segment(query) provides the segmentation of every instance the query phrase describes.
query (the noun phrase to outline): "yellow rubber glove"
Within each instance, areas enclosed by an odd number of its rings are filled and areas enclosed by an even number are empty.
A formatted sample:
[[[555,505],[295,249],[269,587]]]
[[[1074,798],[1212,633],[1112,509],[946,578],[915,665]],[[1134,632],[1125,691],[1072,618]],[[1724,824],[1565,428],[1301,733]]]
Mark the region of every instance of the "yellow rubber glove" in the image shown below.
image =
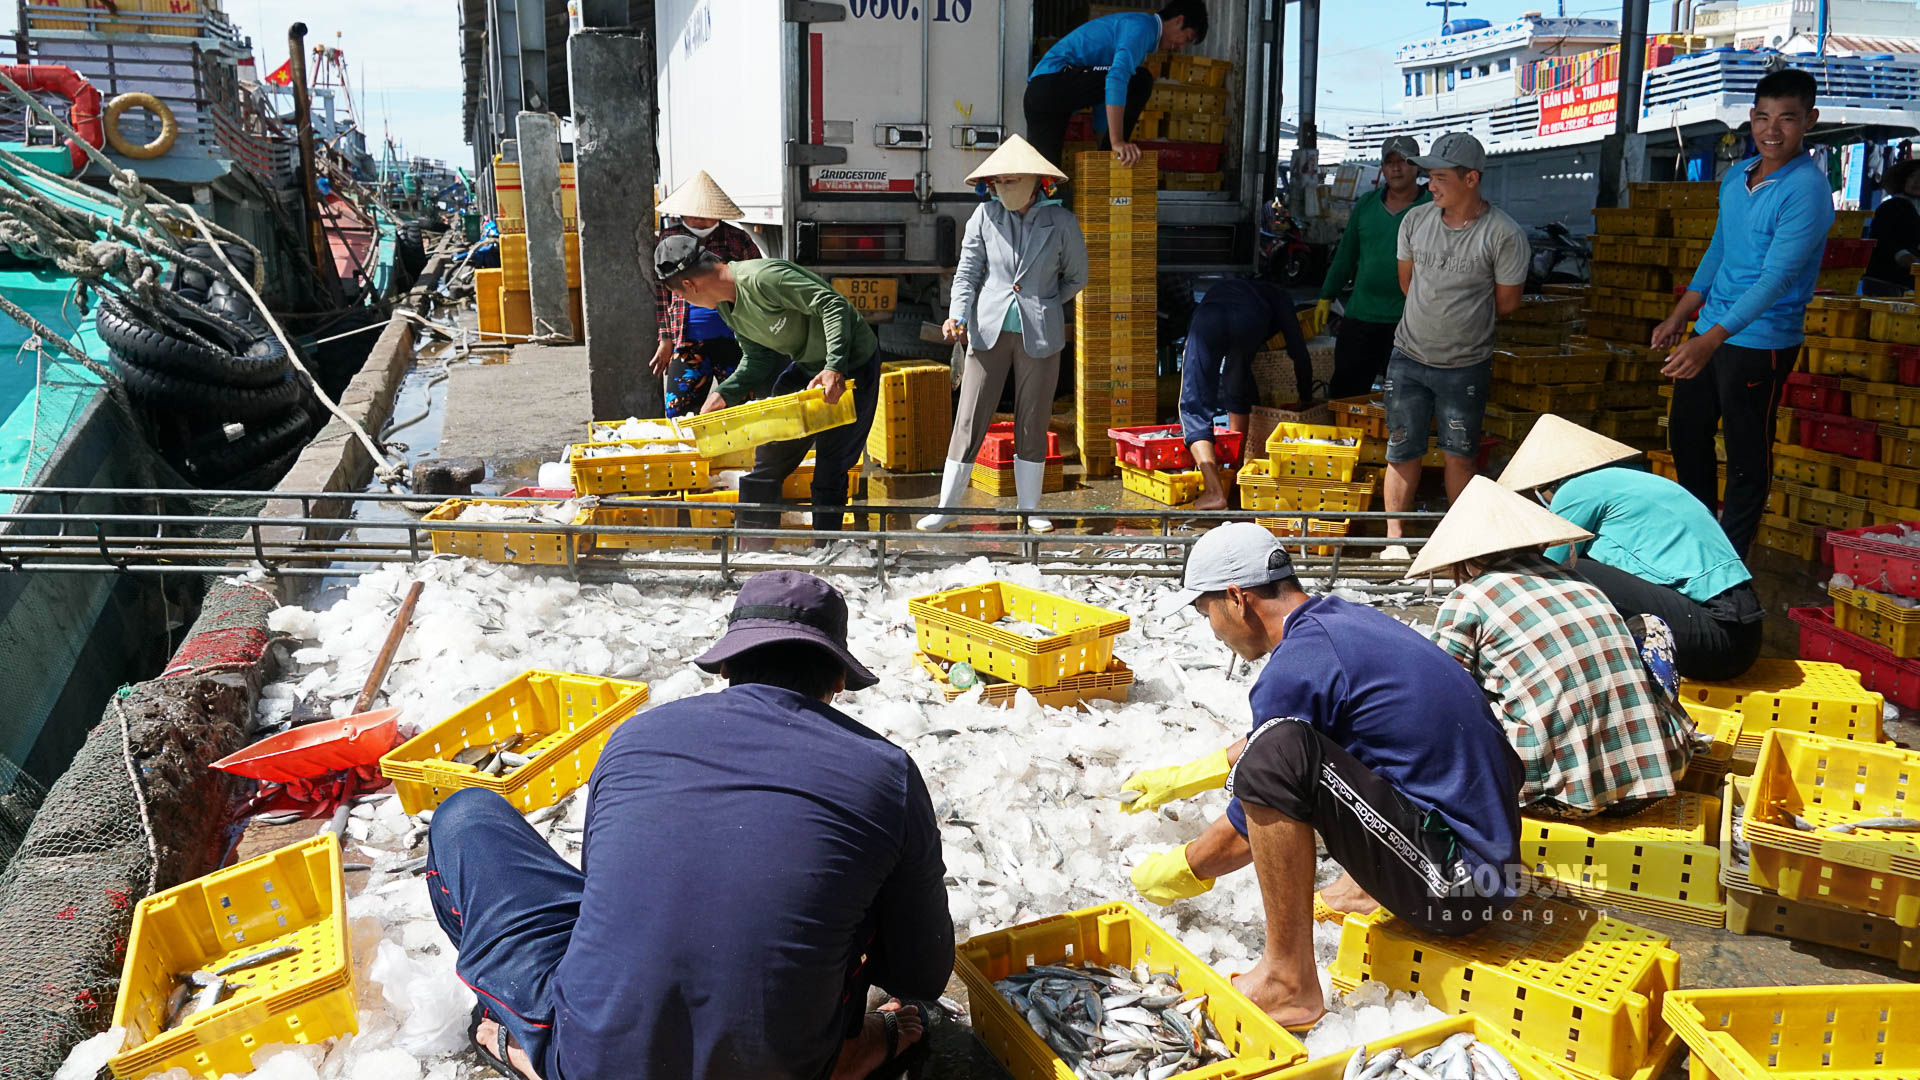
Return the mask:
[[[1139,792],[1139,796],[1124,804],[1123,809],[1130,813],[1154,810],[1168,802],[1187,798],[1202,792],[1223,787],[1231,768],[1223,748],[1186,764],[1144,770],[1133,775],[1123,784],[1123,792]]]
[[[1308,334],[1309,338],[1318,336],[1326,330],[1330,318],[1331,306],[1331,300],[1321,299],[1316,304],[1313,315],[1313,327]]]
[[[1135,887],[1144,898],[1158,905],[1167,906],[1178,900],[1196,896],[1208,891],[1214,886],[1215,879],[1198,879],[1190,868],[1185,845],[1151,854],[1131,871],[1131,879]]]

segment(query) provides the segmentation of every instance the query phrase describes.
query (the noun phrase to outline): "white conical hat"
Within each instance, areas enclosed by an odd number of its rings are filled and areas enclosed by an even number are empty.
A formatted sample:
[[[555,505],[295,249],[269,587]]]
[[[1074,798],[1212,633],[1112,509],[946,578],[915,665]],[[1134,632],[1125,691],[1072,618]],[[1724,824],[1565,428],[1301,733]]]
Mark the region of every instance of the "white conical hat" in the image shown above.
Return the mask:
[[[657,208],[659,213],[679,217],[694,217],[734,222],[744,217],[744,213],[703,169],[661,202]]]
[[[965,179],[970,184],[992,176],[1011,175],[1033,175],[1065,180],[1067,175],[1044,157],[1022,137],[1016,134],[1011,136]]]
[[[1407,578],[1426,577],[1455,564],[1505,551],[1549,546],[1589,539],[1592,534],[1542,507],[1525,496],[1509,491],[1488,478],[1475,476],[1464,489],[1408,571]]]
[[[1500,485],[1512,491],[1525,491],[1597,468],[1636,457],[1641,452],[1628,445],[1589,430],[1554,414],[1545,414],[1538,419],[1500,476]]]

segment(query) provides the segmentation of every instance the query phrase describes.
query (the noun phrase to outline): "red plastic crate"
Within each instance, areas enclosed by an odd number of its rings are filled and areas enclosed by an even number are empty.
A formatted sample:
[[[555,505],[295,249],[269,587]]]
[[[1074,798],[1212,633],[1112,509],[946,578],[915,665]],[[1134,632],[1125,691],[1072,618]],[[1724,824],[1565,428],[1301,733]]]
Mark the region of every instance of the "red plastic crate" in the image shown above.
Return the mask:
[[[1826,241],[1821,268],[1827,269],[1864,267],[1868,265],[1876,241],[1872,239],[1855,239],[1833,238]]]
[[[1178,435],[1182,430],[1179,424],[1110,428],[1107,435],[1115,441],[1117,458],[1124,463],[1143,469],[1192,469],[1195,462],[1183,439],[1149,439],[1145,436],[1170,432]],[[1217,460],[1224,465],[1236,466],[1240,463],[1245,434],[1216,426],[1214,430],[1214,443]]]
[[[1787,376],[1782,403],[1789,407],[1836,414],[1847,414],[1847,393],[1839,388],[1840,381],[1837,377],[1815,375],[1803,372],[1797,372]]]
[[[1829,452],[1864,460],[1879,460],[1878,425],[1874,422],[1828,413],[1803,413],[1796,414],[1799,424],[1799,445],[1811,449]]]
[[[1015,458],[1015,439],[1014,424],[1007,422],[990,425],[975,462],[993,468],[1010,468]],[[1047,460],[1051,462],[1060,457],[1059,433],[1049,430],[1047,444]]]
[[[1920,598],[1920,550],[1884,541],[1867,539],[1865,534],[1898,529],[1893,524],[1875,524],[1863,528],[1832,532],[1826,537],[1834,555],[1833,564],[1836,572],[1851,577],[1861,587],[1911,598]]]
[[[572,499],[577,495],[573,488],[551,488],[532,486],[524,486],[505,493],[502,497],[509,498]]]
[[[1880,644],[1839,629],[1834,622],[1831,608],[1792,608],[1788,613],[1790,618],[1800,625],[1800,659],[1833,662],[1858,672],[1862,686],[1882,694],[1889,701],[1905,707],[1920,707],[1920,660],[1900,658]]]
[[[1158,152],[1158,167],[1163,172],[1193,172],[1210,173],[1220,171],[1224,148],[1222,144],[1195,143],[1167,141],[1142,141],[1137,144],[1143,152]]]

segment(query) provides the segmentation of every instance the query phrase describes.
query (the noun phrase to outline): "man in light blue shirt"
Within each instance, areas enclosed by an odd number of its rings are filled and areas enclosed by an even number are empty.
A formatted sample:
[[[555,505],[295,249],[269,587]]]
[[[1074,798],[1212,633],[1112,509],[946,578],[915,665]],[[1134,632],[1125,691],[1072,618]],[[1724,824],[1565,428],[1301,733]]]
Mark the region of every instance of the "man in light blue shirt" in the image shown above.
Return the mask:
[[[1093,107],[1095,128],[1105,132],[1122,165],[1132,166],[1142,153],[1131,140],[1132,130],[1152,94],[1153,76],[1142,66],[1150,51],[1176,52],[1205,39],[1209,17],[1203,0],[1169,0],[1157,15],[1141,12],[1123,12],[1088,21],[1057,41],[1034,68],[1024,98],[1027,140],[1049,161],[1065,164],[1062,155],[1068,121],[1075,112]]]
[[[1771,483],[1770,456],[1776,407],[1803,340],[1804,311],[1816,285],[1827,235],[1835,216],[1826,175],[1804,151],[1804,135],[1818,120],[1815,78],[1803,70],[1783,69],[1761,79],[1750,115],[1757,156],[1731,169],[1720,186],[1718,222],[1711,246],[1671,315],[1652,332],[1653,348],[1674,347],[1662,372],[1676,379],[1668,437],[1680,483],[1711,510],[1717,504],[1716,426],[1724,429],[1728,473],[1719,524],[1742,558],[1756,534]],[[1691,318],[1698,336],[1681,342]]]

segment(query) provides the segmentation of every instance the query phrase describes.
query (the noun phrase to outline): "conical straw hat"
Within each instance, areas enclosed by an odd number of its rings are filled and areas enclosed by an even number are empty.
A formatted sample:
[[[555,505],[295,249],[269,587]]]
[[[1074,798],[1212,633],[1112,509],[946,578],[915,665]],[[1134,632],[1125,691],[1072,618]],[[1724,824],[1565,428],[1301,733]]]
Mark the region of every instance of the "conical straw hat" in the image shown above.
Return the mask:
[[[1539,418],[1499,477],[1500,485],[1512,491],[1525,491],[1597,468],[1636,457],[1641,453],[1632,447],[1584,428],[1555,414],[1545,414]]]
[[[688,216],[725,221],[735,221],[744,217],[744,213],[703,169],[664,200],[657,207],[659,213],[683,218]]]
[[[1592,534],[1542,507],[1525,496],[1507,490],[1488,478],[1477,476],[1470,481],[1409,569],[1407,578],[1426,577],[1455,564],[1505,551],[1549,546],[1589,539]]]
[[[1016,134],[1011,136],[965,179],[969,185],[990,177],[1005,175],[1033,175],[1065,180],[1067,175],[1046,159],[1022,137]]]

